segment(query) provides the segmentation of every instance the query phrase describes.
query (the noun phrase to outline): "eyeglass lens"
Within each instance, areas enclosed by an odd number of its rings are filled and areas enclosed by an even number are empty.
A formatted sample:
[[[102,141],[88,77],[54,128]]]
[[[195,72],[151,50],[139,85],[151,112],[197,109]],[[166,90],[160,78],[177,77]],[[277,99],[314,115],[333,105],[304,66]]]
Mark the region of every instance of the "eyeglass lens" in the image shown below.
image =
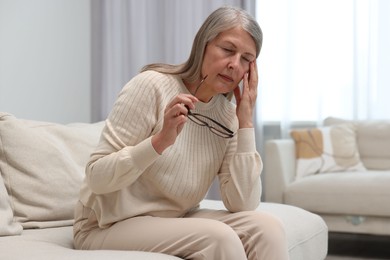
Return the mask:
[[[224,126],[218,122],[206,116],[200,114],[194,113],[188,110],[188,116],[190,120],[199,125],[208,127],[210,131],[219,136],[225,138],[232,138],[234,135],[233,131],[232,131]]]

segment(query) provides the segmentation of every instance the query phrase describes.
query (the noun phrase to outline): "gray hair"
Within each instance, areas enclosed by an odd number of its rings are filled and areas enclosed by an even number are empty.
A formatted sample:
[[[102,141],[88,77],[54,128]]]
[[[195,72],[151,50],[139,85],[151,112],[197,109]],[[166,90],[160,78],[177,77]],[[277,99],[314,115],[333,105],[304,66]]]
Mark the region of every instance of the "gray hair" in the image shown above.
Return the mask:
[[[142,68],[142,70],[140,71],[153,70],[164,73],[179,75],[188,82],[195,82],[201,78],[201,69],[205,50],[207,43],[211,41],[220,33],[226,31],[235,27],[240,26],[251,35],[255,43],[256,49],[256,57],[258,57],[261,49],[263,37],[261,29],[256,20],[247,12],[237,7],[226,6],[219,8],[210,14],[198,31],[194,39],[190,55],[187,61],[182,64],[176,65],[158,63],[156,64],[150,64]]]

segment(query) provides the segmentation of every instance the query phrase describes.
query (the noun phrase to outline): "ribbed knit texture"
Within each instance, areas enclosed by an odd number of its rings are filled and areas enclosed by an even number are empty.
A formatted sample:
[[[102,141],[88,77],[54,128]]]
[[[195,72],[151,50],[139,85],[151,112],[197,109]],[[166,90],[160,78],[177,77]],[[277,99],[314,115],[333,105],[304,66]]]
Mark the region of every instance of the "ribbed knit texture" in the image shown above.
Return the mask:
[[[214,134],[206,127],[198,125],[188,120],[174,144],[164,151],[162,155],[157,154],[151,144],[151,136],[159,131],[162,127],[165,108],[174,97],[180,93],[189,93],[180,77],[148,71],[140,74],[131,80],[122,90],[106,122],[99,145],[92,155],[86,170],[86,178],[81,191],[80,201],[86,207],[94,211],[101,227],[123,219],[139,215],[148,215],[166,217],[180,217],[199,204],[204,197],[217,174],[223,184],[222,196],[228,208],[235,210],[252,208],[258,204],[260,199],[260,184],[261,160],[255,149],[253,129],[240,129],[233,139],[221,138]],[[197,102],[194,112],[211,117],[237,133],[238,123],[235,113],[235,106],[221,95],[217,95],[208,103]],[[237,139],[242,141],[239,145],[240,153],[236,153],[237,149]]]

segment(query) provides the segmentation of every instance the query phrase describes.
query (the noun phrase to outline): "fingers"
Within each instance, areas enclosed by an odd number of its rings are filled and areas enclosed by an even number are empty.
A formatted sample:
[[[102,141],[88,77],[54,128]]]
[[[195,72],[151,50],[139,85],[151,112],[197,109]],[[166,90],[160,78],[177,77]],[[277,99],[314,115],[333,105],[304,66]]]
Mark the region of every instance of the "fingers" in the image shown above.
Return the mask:
[[[236,99],[238,108],[242,107],[243,106],[253,107],[254,103],[256,102],[257,92],[258,79],[257,66],[255,61],[250,63],[249,67],[249,71],[243,75],[243,79],[242,80],[243,84],[242,91],[240,91],[238,87],[234,90],[234,94]]]
[[[253,113],[257,95],[257,89],[258,79],[257,66],[255,62],[251,62],[249,67],[249,71],[243,75],[243,80],[242,78],[243,86],[242,91],[235,89],[234,93],[237,101],[237,106],[236,111],[239,122],[239,128],[253,128]]]
[[[256,61],[252,61],[254,62],[251,62],[250,67],[250,72],[249,70],[250,76],[249,81],[252,82],[256,83],[256,87],[257,86],[258,76],[258,72],[257,65]]]
[[[234,94],[237,105],[239,105],[241,100],[241,94],[240,87],[238,86],[234,89],[233,93],[234,91]]]
[[[192,109],[196,108],[195,107],[195,102],[199,101],[198,100],[197,98],[191,95],[187,94],[179,94],[168,104],[165,110],[165,116],[168,120],[170,118],[174,118],[178,117],[182,115],[186,116],[188,112],[187,108]],[[182,122],[181,122],[183,119],[180,122],[176,122],[178,123],[184,123]]]
[[[180,105],[189,107],[190,109],[194,109],[195,107],[195,103],[199,101],[198,100],[195,96],[188,94],[179,94],[168,104],[167,108],[169,109],[175,107],[176,105]]]
[[[254,61],[250,63],[249,73],[244,74],[244,81],[243,79],[244,87],[244,91],[251,92],[253,96],[257,94],[258,78],[258,74],[256,61]]]
[[[250,63],[248,73],[245,73],[243,77],[244,88],[245,87],[251,89],[257,88],[258,80],[258,74],[256,61],[254,61]]]
[[[152,140],[152,144],[156,151],[160,154],[168,147],[174,143],[177,137],[180,133],[188,119],[187,115],[188,111],[186,106],[191,109],[195,109],[195,103],[199,100],[192,95],[188,94],[178,94],[166,107],[164,113],[164,120],[162,129],[158,133],[153,136]]]

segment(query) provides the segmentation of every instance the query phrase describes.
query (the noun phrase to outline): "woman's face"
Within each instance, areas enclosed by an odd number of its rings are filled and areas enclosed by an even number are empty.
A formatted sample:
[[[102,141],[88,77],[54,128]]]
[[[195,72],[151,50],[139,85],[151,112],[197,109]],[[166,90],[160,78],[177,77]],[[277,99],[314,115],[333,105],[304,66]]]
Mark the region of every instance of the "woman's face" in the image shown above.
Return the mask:
[[[202,68],[202,76],[207,78],[204,82],[199,92],[201,100],[206,99],[218,94],[231,92],[236,87],[243,78],[244,74],[249,71],[250,62],[255,61],[256,57],[256,47],[253,39],[250,34],[240,27],[236,27],[221,33],[211,41],[206,46]]]

